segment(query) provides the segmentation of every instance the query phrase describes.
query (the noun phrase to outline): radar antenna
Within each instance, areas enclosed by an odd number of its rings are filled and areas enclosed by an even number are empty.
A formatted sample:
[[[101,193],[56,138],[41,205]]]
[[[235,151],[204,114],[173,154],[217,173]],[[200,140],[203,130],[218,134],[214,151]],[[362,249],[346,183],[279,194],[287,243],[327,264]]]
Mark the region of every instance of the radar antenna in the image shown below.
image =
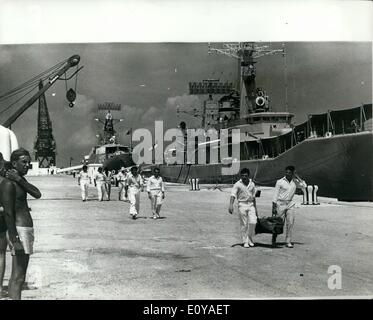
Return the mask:
[[[252,42],[240,42],[236,43],[229,43],[223,44],[223,48],[213,48],[209,42],[208,47],[208,54],[222,54],[234,58],[238,60],[237,91],[240,92],[240,117],[243,118],[255,109],[255,100],[257,97],[256,92],[257,90],[255,82],[256,70],[255,66],[256,60],[264,56],[277,54],[278,53],[285,55],[285,48],[281,49],[270,49],[268,45],[259,45]]]

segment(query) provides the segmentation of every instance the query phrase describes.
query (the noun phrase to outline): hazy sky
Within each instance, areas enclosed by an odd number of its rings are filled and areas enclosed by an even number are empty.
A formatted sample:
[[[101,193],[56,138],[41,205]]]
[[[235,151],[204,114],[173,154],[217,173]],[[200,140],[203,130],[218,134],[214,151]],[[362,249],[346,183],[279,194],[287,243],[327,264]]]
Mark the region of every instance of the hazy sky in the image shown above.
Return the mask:
[[[33,45],[0,45],[0,95],[74,54],[80,55],[83,69],[78,75],[77,102],[74,108],[69,108],[65,96],[65,82],[59,81],[47,91],[46,98],[53,125],[53,131],[57,146],[57,166],[68,166],[70,157],[74,158],[73,163],[77,163],[83,155],[88,153],[96,140],[95,136],[102,128],[94,120],[98,115],[103,119],[104,113],[98,113],[97,104],[109,101],[122,104],[122,112],[113,112],[114,117],[126,119],[117,128],[122,142],[127,143],[129,138],[123,134],[130,127],[136,128],[141,127],[154,128],[154,120],[164,120],[165,128],[176,127],[180,121],[184,120],[191,126],[198,125],[199,121],[185,115],[178,117],[176,113],[176,106],[186,109],[201,106],[201,99],[197,96],[188,96],[188,82],[212,78],[218,78],[223,81],[235,81],[237,76],[237,63],[235,59],[220,55],[208,55],[208,47],[206,43],[118,43],[114,44],[55,44]],[[372,44],[353,42],[294,42],[286,43],[289,111],[296,113],[296,123],[302,122],[308,113],[320,113],[330,109],[342,109],[372,102]],[[257,85],[265,88],[270,96],[272,106],[275,111],[283,111],[285,107],[284,62],[283,57],[279,54],[260,58],[257,64]],[[37,102],[21,116],[12,127],[18,138],[20,145],[31,150],[36,137],[37,123]],[[8,113],[0,115],[0,120],[4,121],[15,109],[11,109]],[[0,113],[8,104],[0,100]],[[281,43],[270,43],[272,48],[281,48]],[[74,87],[74,80],[69,80],[69,87]]]

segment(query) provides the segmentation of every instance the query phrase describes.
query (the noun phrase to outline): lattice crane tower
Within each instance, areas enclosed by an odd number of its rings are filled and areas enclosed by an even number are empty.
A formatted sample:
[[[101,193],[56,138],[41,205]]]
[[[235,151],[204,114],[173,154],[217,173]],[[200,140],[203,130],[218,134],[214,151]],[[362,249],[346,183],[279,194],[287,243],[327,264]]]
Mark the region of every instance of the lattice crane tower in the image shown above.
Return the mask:
[[[49,114],[46,100],[44,92],[39,98],[38,113],[38,126],[37,137],[34,148],[35,150],[35,160],[38,161],[40,168],[48,168],[52,166],[56,165],[56,144],[53,136],[52,129],[52,123]],[[39,90],[43,89],[43,83],[41,80],[39,83]]]

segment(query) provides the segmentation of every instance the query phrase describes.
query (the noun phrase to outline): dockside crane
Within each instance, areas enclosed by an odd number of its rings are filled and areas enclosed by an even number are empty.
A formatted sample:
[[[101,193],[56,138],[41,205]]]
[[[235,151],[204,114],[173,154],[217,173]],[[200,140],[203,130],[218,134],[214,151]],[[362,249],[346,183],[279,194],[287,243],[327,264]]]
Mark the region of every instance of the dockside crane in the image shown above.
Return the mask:
[[[75,105],[77,77],[75,81],[75,90],[71,88],[67,91],[67,81],[79,72],[84,66],[78,67],[80,60],[80,55],[74,55],[69,58],[59,63],[33,78],[0,96],[0,101],[4,101],[28,90],[22,97],[4,108],[0,109],[0,115],[9,111],[11,107],[33,91],[38,87],[38,91],[4,121],[0,124],[4,127],[10,129],[13,123],[29,108],[39,99],[38,116],[38,133],[35,145],[35,158],[39,163],[39,167],[46,168],[55,165],[56,147],[52,132],[52,124],[50,119],[45,97],[45,92],[58,80],[66,80],[66,97],[69,102],[69,108]],[[66,72],[71,68],[76,66],[77,70],[69,77],[66,77]],[[61,77],[65,74],[65,78]],[[44,81],[47,80],[44,85]]]
[[[32,106],[34,102],[52,86],[57,80],[61,78],[61,76],[67,72],[70,68],[78,65],[80,61],[80,55],[73,55],[63,63],[61,67],[56,71],[55,71],[50,75],[47,83],[36,93],[19,108],[9,117],[1,124],[8,129],[28,108]],[[70,102],[70,107],[74,106],[72,104],[76,97],[76,94],[72,88],[67,93],[67,98]],[[0,98],[4,98],[10,95],[14,95],[13,91],[17,91],[14,89],[0,96]],[[83,68],[84,67],[80,67],[70,78]],[[28,85],[28,82],[24,83]],[[5,112],[2,109],[1,112]]]

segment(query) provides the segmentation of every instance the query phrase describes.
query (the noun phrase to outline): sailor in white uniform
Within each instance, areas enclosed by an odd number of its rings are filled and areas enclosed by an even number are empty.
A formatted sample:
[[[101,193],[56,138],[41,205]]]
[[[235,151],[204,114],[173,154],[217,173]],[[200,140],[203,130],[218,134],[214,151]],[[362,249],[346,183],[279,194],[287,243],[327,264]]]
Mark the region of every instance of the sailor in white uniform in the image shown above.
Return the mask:
[[[295,218],[295,203],[293,200],[294,195],[297,188],[306,188],[307,186],[306,182],[299,177],[295,172],[295,166],[287,166],[285,169],[285,176],[276,182],[275,190],[272,202],[272,212],[273,216],[280,216],[285,220],[286,224],[286,246],[289,248],[293,248],[292,239],[293,229]],[[272,245],[275,246],[276,244],[276,235],[273,235],[272,240]]]
[[[118,189],[119,187],[118,194],[118,201],[125,200],[127,199],[123,199],[123,193],[125,186],[125,181],[127,177],[127,173],[124,167],[123,166],[117,176],[118,184]]]
[[[105,180],[105,187],[107,199],[107,201],[110,201],[111,191],[111,185],[113,177],[113,175],[111,171],[106,168],[105,168],[103,172],[103,173]]]
[[[105,176],[104,176],[102,167],[100,167],[94,178],[95,186],[97,187],[98,197],[98,201],[103,201],[104,196],[106,193]]]
[[[82,201],[86,201],[88,198],[88,191],[89,185],[91,182],[91,178],[87,171],[88,169],[87,165],[83,165],[82,170],[79,174],[78,179],[78,185],[80,185],[81,191]]]
[[[132,219],[136,219],[137,215],[139,214],[140,204],[140,191],[143,191],[143,180],[140,174],[138,174],[138,169],[135,165],[131,169],[131,173],[127,176],[125,184],[125,195],[126,199],[128,195],[128,197],[130,202],[130,214],[132,217]]]
[[[240,221],[241,229],[241,234],[243,242],[243,245],[245,248],[254,247],[253,237],[255,234],[255,229],[257,221],[257,211],[255,195],[256,195],[256,191],[254,182],[249,178],[250,174],[250,170],[247,168],[243,168],[240,173],[242,178],[237,182],[234,185],[231,192],[230,203],[228,211],[231,215],[233,212],[233,205],[236,198],[238,205],[238,209]]]
[[[147,188],[148,196],[151,202],[151,207],[153,218],[153,219],[157,219],[160,218],[160,212],[163,201],[165,197],[165,192],[164,183],[162,177],[158,174],[160,174],[160,169],[156,167],[153,171],[154,175],[149,178],[147,182]]]

